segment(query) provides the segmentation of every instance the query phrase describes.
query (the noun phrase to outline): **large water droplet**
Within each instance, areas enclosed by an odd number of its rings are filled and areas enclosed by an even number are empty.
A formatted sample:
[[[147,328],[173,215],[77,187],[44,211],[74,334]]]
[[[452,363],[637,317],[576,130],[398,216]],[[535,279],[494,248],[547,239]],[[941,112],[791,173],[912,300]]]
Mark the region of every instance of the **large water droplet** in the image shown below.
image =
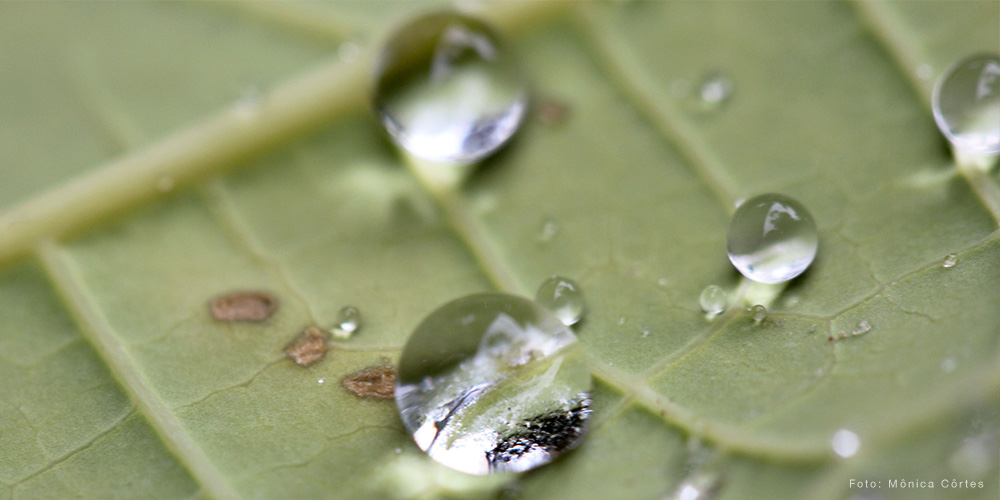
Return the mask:
[[[566,325],[572,325],[580,321],[584,313],[585,308],[584,297],[580,286],[571,279],[555,276],[542,283],[536,294],[536,301]]]
[[[400,28],[384,47],[377,65],[374,104],[383,124],[394,141],[414,156],[438,162],[472,163],[490,154],[511,138],[521,122],[526,108],[527,96],[521,76],[509,53],[503,49],[496,34],[483,22],[460,14],[440,13],[418,18]]]
[[[361,315],[359,310],[353,306],[344,306],[338,313],[335,325],[331,332],[336,337],[344,339],[348,338],[361,327]]]
[[[757,282],[773,284],[790,280],[805,271],[814,260],[818,245],[818,234],[811,215],[798,201],[780,194],[762,194],[748,200],[739,206],[732,218],[727,235],[728,256],[735,267],[746,277]]]
[[[833,434],[831,441],[831,445],[835,453],[841,457],[848,458],[856,454],[860,447],[861,442],[857,434],[847,429],[841,429]]]
[[[949,268],[954,267],[957,263],[957,255],[953,254],[948,254],[942,262],[942,268]]]
[[[401,418],[419,447],[440,463],[460,471],[473,474],[524,471],[545,464],[577,444],[583,435],[590,412],[590,373],[580,356],[575,337],[568,327],[537,304],[524,298],[502,294],[479,294],[455,300],[434,311],[419,325],[405,346],[398,368],[395,395]]]
[[[980,54],[965,59],[952,66],[938,81],[933,92],[932,105],[935,119],[941,131],[952,144],[959,162],[971,161],[978,163],[974,158],[994,157],[1000,153],[1000,56],[993,54]]]
[[[728,304],[728,298],[726,293],[723,289],[716,285],[708,285],[701,293],[699,297],[700,306],[706,313],[714,315],[723,312],[726,308]]]

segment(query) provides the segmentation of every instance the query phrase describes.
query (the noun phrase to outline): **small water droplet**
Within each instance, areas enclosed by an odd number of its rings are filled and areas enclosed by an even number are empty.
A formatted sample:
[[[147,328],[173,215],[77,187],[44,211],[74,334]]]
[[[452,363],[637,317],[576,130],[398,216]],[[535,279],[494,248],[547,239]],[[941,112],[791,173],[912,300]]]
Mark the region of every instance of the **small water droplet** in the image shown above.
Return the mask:
[[[650,329],[647,327],[645,327],[641,329],[641,337],[645,338],[646,336],[647,338],[650,333]]]
[[[727,248],[730,261],[745,277],[758,282],[771,284],[787,281],[803,273],[814,260],[818,246],[818,234],[811,215],[798,201],[779,194],[763,194],[749,199],[738,208],[732,218],[727,235]]]
[[[729,100],[733,93],[735,88],[733,82],[723,74],[713,73],[706,76],[699,87],[698,92],[698,97],[705,107],[711,109],[716,109]]]
[[[868,320],[862,320],[857,323],[853,329],[851,333],[854,336],[862,335],[872,330],[872,326]]]
[[[725,310],[728,304],[728,298],[726,292],[718,286],[714,285],[708,285],[701,293],[699,297],[699,302],[702,310],[711,315],[719,314]]]
[[[317,380],[318,384],[324,384],[325,382],[325,378],[320,378]]]
[[[336,337],[342,339],[350,338],[361,326],[361,315],[359,309],[353,306],[344,306],[338,313],[335,326],[330,332]]]
[[[401,454],[402,452],[402,448],[398,447],[397,446],[394,450],[395,453],[397,454]]]
[[[955,64],[940,77],[933,92],[932,106],[935,119],[941,131],[951,143],[959,162],[984,163],[991,164],[1000,152],[1000,56],[993,54],[980,54],[965,59]]]
[[[566,278],[555,276],[542,283],[536,294],[536,302],[551,313],[566,325],[572,325],[580,321],[585,311],[585,305],[582,290],[576,282]]]
[[[957,361],[953,358],[949,357],[944,359],[941,363],[941,367],[942,371],[946,373],[950,373],[954,372],[957,368]]]
[[[835,453],[841,457],[846,458],[854,456],[860,448],[860,439],[857,434],[846,429],[841,429],[836,431],[831,440],[831,445]]]
[[[667,497],[667,500],[707,500],[713,497],[718,491],[721,485],[721,481],[718,475],[710,472],[700,473],[696,472],[679,483],[674,493]]]
[[[337,51],[337,55],[341,61],[348,63],[356,60],[360,52],[360,46],[356,43],[351,41],[347,41],[339,44]]]
[[[468,296],[446,304],[432,313],[420,323],[405,346],[399,364],[395,397],[402,421],[420,448],[436,461],[460,471],[473,474],[525,471],[545,464],[577,444],[583,436],[590,413],[591,373],[576,351],[579,347],[571,330],[536,303],[520,297],[494,293]],[[470,323],[462,322],[469,314],[475,318]]]
[[[560,225],[555,219],[548,219],[544,221],[540,231],[539,240],[544,242],[548,242],[553,240],[560,230]]]
[[[481,21],[461,14],[439,13],[418,18],[398,29],[383,49],[377,65],[374,104],[384,126],[394,141],[414,156],[437,162],[471,163],[486,157],[512,137],[522,121],[527,101],[525,86],[516,65],[491,28]]]
[[[948,254],[942,262],[942,268],[950,268],[954,267],[957,263],[957,256],[954,254]]]
[[[748,308],[755,325],[759,325],[766,320],[768,316],[768,312],[766,307],[762,305],[758,304]]]

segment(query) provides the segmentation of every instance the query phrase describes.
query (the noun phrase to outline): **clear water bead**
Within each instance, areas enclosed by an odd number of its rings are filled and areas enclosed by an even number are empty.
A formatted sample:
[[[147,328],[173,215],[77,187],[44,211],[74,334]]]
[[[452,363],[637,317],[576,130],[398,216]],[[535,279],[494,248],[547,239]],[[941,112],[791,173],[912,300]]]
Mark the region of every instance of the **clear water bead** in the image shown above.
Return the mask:
[[[709,285],[700,293],[699,300],[702,310],[709,314],[718,314],[724,311],[728,304],[728,298],[726,292],[718,286],[714,285]]]
[[[735,87],[732,81],[727,77],[720,74],[714,73],[706,76],[702,82],[698,90],[698,97],[705,107],[712,108],[718,107],[725,103],[732,96]]]
[[[573,325],[581,320],[585,311],[584,297],[580,286],[572,280],[558,276],[554,276],[542,283],[536,294],[536,302],[555,316],[567,326]]]
[[[361,327],[361,317],[360,312],[355,306],[344,306],[338,313],[335,325],[331,333],[336,337],[345,339],[349,337]]]
[[[952,66],[937,82],[932,97],[932,106],[935,119],[941,131],[953,145],[957,156],[1000,155],[1000,56],[993,54],[980,54],[965,59]]]
[[[571,330],[536,303],[517,296],[492,293],[468,296],[446,304],[430,314],[416,329],[405,346],[398,366],[395,397],[402,421],[420,448],[435,460],[454,469],[471,474],[524,471],[546,464],[578,443],[584,434],[590,413],[591,377]]]
[[[942,268],[949,268],[954,267],[957,263],[957,255],[953,254],[948,254],[942,262]]]
[[[763,194],[749,199],[739,206],[732,218],[727,235],[727,248],[729,258],[735,267],[746,277],[757,282],[772,284],[790,280],[805,271],[814,260],[818,246],[818,234],[813,218],[800,202],[780,194]]]
[[[831,445],[835,453],[841,457],[848,458],[855,455],[860,448],[861,442],[857,434],[847,429],[841,429],[836,431],[831,439]]]
[[[755,325],[759,325],[767,319],[768,315],[768,311],[766,307],[762,305],[758,304],[748,308]]]
[[[394,141],[414,156],[437,162],[472,163],[490,154],[510,139],[521,123],[528,100],[523,80],[510,54],[503,49],[496,34],[483,22],[460,14],[438,13],[418,18],[400,28],[383,48],[376,69],[374,106],[383,124]]]

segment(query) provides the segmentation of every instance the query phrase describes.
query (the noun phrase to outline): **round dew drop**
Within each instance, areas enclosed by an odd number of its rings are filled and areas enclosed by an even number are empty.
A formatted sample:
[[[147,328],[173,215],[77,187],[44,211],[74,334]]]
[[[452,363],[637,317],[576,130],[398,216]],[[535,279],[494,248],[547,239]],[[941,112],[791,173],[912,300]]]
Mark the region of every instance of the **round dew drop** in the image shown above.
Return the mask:
[[[575,324],[581,320],[585,311],[585,305],[583,293],[580,287],[575,281],[555,275],[542,283],[536,294],[536,302],[555,316],[567,326]]]
[[[483,22],[460,14],[440,13],[417,18],[397,30],[382,50],[376,67],[374,105],[382,123],[393,140],[412,155],[430,161],[467,164],[480,160],[496,150],[512,137],[522,121],[528,100],[524,82],[512,57],[502,46],[496,34]]]
[[[788,281],[804,272],[814,260],[818,246],[818,233],[812,217],[802,204],[792,198],[779,194],[761,194],[742,203],[733,215],[727,234],[727,248],[730,261],[745,277],[758,282],[772,284]]]
[[[537,304],[525,298],[504,294],[492,293],[468,296],[446,304],[433,312],[420,323],[405,346],[398,366],[395,391],[397,407],[404,425],[421,449],[437,462],[469,474],[525,471],[545,464],[579,443],[584,434],[591,411],[591,377],[571,330]]]
[[[361,317],[360,312],[355,306],[344,306],[338,313],[334,327],[332,331],[333,335],[339,338],[348,338],[361,327]]]
[[[702,310],[709,314],[718,314],[724,311],[728,304],[728,298],[726,293],[723,289],[716,285],[709,285],[700,293],[699,300]]]
[[[991,156],[1000,154],[1000,56],[993,54],[980,54],[965,59],[952,66],[937,82],[932,97],[933,114],[939,128],[953,146],[957,155]]]
[[[768,316],[768,312],[766,307],[762,305],[759,304],[752,306],[749,310],[750,313],[755,325],[759,325],[766,320]]]

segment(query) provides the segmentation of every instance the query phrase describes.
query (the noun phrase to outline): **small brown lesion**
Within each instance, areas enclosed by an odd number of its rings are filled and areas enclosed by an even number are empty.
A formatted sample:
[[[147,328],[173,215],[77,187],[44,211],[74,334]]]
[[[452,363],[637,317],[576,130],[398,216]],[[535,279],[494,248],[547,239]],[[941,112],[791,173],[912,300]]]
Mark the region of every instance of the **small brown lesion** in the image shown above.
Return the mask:
[[[291,359],[300,366],[305,367],[315,363],[323,359],[329,348],[327,344],[328,334],[316,327],[310,327],[305,330],[289,344],[286,346],[284,351],[287,357]]]
[[[394,390],[396,375],[395,369],[391,366],[379,366],[364,369],[347,376],[343,380],[344,387],[350,392],[362,398],[385,399],[390,399],[394,397]]]
[[[221,321],[256,322],[260,322],[269,318],[277,308],[278,300],[270,294],[262,292],[244,292],[236,292],[213,299],[210,304],[210,311],[214,319]]]

